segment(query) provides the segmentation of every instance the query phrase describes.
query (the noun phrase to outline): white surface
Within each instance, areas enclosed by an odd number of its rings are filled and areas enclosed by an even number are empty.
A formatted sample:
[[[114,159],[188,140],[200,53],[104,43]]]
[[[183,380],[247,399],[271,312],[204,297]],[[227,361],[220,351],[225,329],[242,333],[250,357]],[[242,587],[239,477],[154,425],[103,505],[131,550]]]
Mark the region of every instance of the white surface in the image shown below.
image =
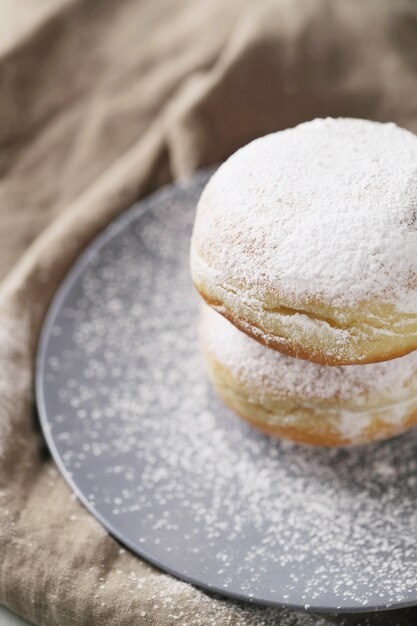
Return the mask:
[[[5,607],[0,605],[0,626],[29,626],[29,622],[28,622],[10,611]]]

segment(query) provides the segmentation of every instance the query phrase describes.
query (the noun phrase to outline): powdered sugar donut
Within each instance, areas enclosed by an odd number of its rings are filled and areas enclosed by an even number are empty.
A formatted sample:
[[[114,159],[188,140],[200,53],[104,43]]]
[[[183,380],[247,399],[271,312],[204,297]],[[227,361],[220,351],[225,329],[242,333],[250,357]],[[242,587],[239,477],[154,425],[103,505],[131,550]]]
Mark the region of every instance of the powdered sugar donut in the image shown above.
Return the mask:
[[[317,119],[254,141],[238,151],[218,169],[206,187],[199,202],[192,240],[191,261],[193,281],[207,302],[239,328],[265,345],[293,356],[328,365],[370,363],[405,355],[417,348],[417,136],[394,125],[354,119]]]
[[[212,309],[204,305],[201,318],[200,336],[209,376],[218,394],[230,408],[257,428],[272,435],[311,445],[344,446],[384,439],[400,433],[417,423],[417,352],[389,362],[356,366],[329,367],[294,358],[266,348],[240,331]]]

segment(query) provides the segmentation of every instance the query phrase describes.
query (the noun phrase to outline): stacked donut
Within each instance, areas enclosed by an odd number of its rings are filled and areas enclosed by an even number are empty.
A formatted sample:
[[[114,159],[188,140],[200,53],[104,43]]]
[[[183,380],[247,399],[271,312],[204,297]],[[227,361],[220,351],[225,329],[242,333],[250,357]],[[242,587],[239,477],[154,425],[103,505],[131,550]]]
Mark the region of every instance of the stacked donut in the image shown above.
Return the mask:
[[[268,433],[307,444],[336,446],[356,444],[391,437],[417,423],[417,136],[394,125],[354,119],[327,119],[319,119],[255,140],[228,159],[208,182],[199,202],[191,246],[191,267],[194,284],[207,303],[202,310],[201,338],[209,375],[217,392],[232,409],[256,427]]]

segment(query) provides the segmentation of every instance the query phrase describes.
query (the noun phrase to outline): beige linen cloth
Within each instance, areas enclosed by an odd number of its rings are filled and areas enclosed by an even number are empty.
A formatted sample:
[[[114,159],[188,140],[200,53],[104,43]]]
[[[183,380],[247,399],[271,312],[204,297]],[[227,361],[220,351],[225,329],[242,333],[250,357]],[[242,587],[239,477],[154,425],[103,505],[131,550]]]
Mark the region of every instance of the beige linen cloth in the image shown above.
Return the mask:
[[[140,197],[172,179],[187,176],[197,168],[221,160],[252,138],[318,116],[354,116],[393,121],[417,131],[417,2],[413,0],[150,0],[0,0],[0,271],[2,279],[0,293],[0,601],[36,624],[51,626],[167,625],[190,626],[306,626],[334,624],[416,624],[417,611],[408,610],[373,616],[329,617],[307,616],[287,611],[251,607],[212,597],[161,572],[121,548],[73,496],[48,455],[35,418],[33,400],[34,355],[45,310],[66,271],[87,243],[113,218]]]

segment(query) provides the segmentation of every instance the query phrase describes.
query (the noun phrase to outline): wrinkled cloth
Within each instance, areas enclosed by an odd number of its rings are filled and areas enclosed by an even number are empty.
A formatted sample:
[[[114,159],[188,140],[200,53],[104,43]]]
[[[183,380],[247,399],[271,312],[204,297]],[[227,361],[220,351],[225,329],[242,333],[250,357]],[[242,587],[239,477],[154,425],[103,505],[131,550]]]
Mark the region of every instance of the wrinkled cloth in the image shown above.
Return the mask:
[[[252,138],[319,116],[353,116],[395,122],[417,132],[417,3],[413,0],[267,0],[260,3],[241,0],[93,0],[43,0],[0,0],[0,331],[0,601],[35,624],[49,626],[111,625],[246,626],[404,625],[417,622],[417,610],[410,609],[369,616],[317,616],[240,604],[207,594],[169,576],[124,550],[78,502],[50,459],[37,424],[33,392],[36,345],[46,309],[63,276],[88,242],[110,221],[134,201],[172,179],[184,178],[202,166],[221,161]]]

